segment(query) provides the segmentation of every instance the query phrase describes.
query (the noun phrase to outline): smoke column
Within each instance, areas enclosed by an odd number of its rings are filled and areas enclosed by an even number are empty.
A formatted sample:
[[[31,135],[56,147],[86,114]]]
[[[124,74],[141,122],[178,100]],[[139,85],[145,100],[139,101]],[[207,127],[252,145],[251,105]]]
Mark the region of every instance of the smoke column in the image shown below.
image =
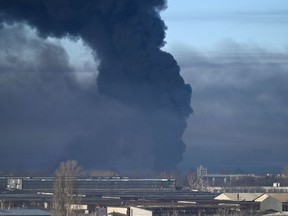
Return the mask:
[[[166,7],[166,2],[162,0],[1,0],[0,5],[0,21],[8,23],[24,22],[31,26],[36,28],[41,37],[61,37],[82,38],[86,44],[94,50],[95,58],[101,62],[98,71],[97,85],[98,91],[102,96],[115,100],[131,108],[134,112],[132,120],[128,120],[128,124],[133,125],[124,129],[117,134],[107,134],[107,145],[99,147],[102,152],[107,153],[110,149],[114,149],[111,157],[115,157],[115,163],[124,150],[123,157],[129,158],[129,150],[133,154],[136,150],[145,155],[141,160],[147,160],[155,170],[171,170],[176,168],[177,163],[181,161],[185,146],[182,140],[182,136],[186,126],[186,120],[192,111],[190,106],[191,88],[180,75],[180,69],[172,55],[161,50],[164,44],[165,32],[165,25],[158,13]],[[79,140],[70,146],[68,156],[78,159],[81,165],[81,158],[85,157],[85,151],[78,148],[77,143],[85,143],[85,137],[79,137]],[[80,147],[88,148],[99,144],[88,141]],[[96,128],[93,136],[98,137]],[[123,121],[123,127],[127,124]]]

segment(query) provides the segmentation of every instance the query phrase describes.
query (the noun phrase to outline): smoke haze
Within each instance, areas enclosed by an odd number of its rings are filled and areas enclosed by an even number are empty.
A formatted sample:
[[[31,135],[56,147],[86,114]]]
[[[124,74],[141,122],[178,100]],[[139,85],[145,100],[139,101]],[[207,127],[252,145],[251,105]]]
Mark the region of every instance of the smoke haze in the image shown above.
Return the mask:
[[[45,167],[50,160],[76,159],[85,168],[141,169],[174,170],[184,154],[185,146],[181,138],[186,127],[186,121],[192,110],[190,106],[191,87],[185,83],[180,74],[179,66],[170,54],[159,49],[164,45],[165,25],[158,13],[166,7],[165,1],[157,0],[129,0],[121,1],[113,0],[83,1],[79,0],[47,1],[30,0],[26,1],[6,1],[0,2],[0,19],[4,24],[1,29],[1,44],[4,48],[1,52],[1,91],[0,100],[4,102],[0,109],[1,120],[1,168],[19,168],[19,161],[25,161],[21,166],[29,168]],[[63,47],[43,39],[48,38],[60,38],[81,39],[92,51],[95,61],[99,61],[97,80],[84,89],[75,79],[75,68],[71,67],[68,56]],[[41,38],[24,32],[26,24],[36,29]]]
[[[243,44],[230,40],[226,40],[216,49],[211,52],[202,52],[176,43],[173,48],[173,53],[181,67],[183,76],[187,82],[193,86],[193,107],[194,113],[188,121],[188,126],[184,134],[184,140],[187,145],[183,160],[179,167],[190,169],[201,164],[207,166],[210,173],[228,172],[233,173],[280,173],[282,169],[287,163],[287,156],[288,152],[287,145],[288,135],[287,131],[288,115],[288,99],[287,95],[288,89],[288,66],[287,62],[288,54],[287,49],[282,51],[269,50],[254,44]]]

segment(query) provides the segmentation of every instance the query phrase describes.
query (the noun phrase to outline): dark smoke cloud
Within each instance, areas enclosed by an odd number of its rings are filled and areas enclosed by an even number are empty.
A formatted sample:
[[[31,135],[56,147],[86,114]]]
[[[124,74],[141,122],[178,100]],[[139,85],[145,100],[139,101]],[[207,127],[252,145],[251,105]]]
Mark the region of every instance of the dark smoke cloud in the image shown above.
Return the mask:
[[[165,8],[165,0],[89,0],[85,1],[79,0],[47,0],[41,1],[35,0],[17,1],[0,1],[0,20],[9,24],[22,22],[36,28],[40,36],[61,38],[66,37],[75,39],[80,38],[93,50],[96,59],[101,61],[98,70],[97,87],[84,90],[78,87],[69,74],[70,69],[63,50],[50,44],[42,50],[43,56],[36,54],[38,68],[28,64],[27,69],[35,68],[35,74],[41,78],[25,82],[32,89],[25,98],[20,87],[21,96],[8,103],[7,108],[23,103],[36,109],[28,115],[26,110],[23,115],[29,118],[29,123],[35,121],[40,124],[46,129],[46,124],[63,130],[66,143],[70,142],[62,152],[63,157],[76,159],[85,166],[124,169],[149,168],[164,169],[175,169],[177,164],[181,159],[186,145],[182,142],[182,135],[186,126],[186,120],[191,112],[190,102],[191,90],[190,86],[185,84],[179,72],[179,67],[173,57],[160,49],[164,45],[165,25],[159,16],[159,11]],[[21,70],[21,75],[26,76],[25,69],[20,61],[21,66],[10,70]],[[58,137],[54,138],[48,138],[49,142],[64,142]],[[34,91],[37,86],[37,81],[42,91]],[[46,50],[53,49],[52,55],[44,52]],[[31,101],[32,94],[36,94],[36,99]],[[15,60],[21,61],[21,56],[17,56]],[[9,68],[2,68],[7,74]],[[28,49],[35,50],[34,45]],[[33,117],[34,112],[40,116]],[[8,119],[7,124],[12,122]]]

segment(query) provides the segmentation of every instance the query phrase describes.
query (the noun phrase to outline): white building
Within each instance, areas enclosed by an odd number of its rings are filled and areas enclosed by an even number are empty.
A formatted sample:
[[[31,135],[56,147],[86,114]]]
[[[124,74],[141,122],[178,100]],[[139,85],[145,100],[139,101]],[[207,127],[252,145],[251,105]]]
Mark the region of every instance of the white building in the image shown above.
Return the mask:
[[[152,211],[147,210],[135,207],[124,208],[120,207],[107,207],[107,215],[114,215],[112,214],[116,213],[129,216],[152,216]]]

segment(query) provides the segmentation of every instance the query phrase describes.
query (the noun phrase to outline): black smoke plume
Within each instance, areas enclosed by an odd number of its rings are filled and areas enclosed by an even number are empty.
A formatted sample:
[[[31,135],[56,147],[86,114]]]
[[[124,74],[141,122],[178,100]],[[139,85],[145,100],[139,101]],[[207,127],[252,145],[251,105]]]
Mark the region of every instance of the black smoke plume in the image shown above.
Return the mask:
[[[7,24],[24,23],[36,28],[39,35],[44,38],[51,37],[61,38],[66,37],[77,39],[81,38],[94,52],[95,59],[100,60],[99,72],[97,80],[97,88],[102,100],[118,101],[119,107],[115,106],[114,102],[107,102],[106,105],[110,103],[114,112],[108,111],[94,104],[93,107],[100,117],[107,116],[108,121],[101,117],[101,122],[95,126],[91,123],[92,130],[88,133],[78,135],[65,151],[65,157],[77,159],[82,166],[103,166],[120,168],[120,166],[149,168],[153,167],[159,170],[168,170],[175,169],[177,164],[182,158],[185,146],[181,139],[186,126],[186,121],[192,110],[190,106],[191,87],[185,83],[180,74],[180,69],[172,55],[161,50],[164,44],[165,32],[165,25],[158,13],[166,7],[166,1],[162,0],[0,0],[0,21]],[[79,99],[81,103],[87,98],[96,100],[100,97],[86,92]],[[121,107],[129,107],[122,112]],[[78,114],[85,113],[82,109]],[[104,115],[99,114],[100,110]]]

